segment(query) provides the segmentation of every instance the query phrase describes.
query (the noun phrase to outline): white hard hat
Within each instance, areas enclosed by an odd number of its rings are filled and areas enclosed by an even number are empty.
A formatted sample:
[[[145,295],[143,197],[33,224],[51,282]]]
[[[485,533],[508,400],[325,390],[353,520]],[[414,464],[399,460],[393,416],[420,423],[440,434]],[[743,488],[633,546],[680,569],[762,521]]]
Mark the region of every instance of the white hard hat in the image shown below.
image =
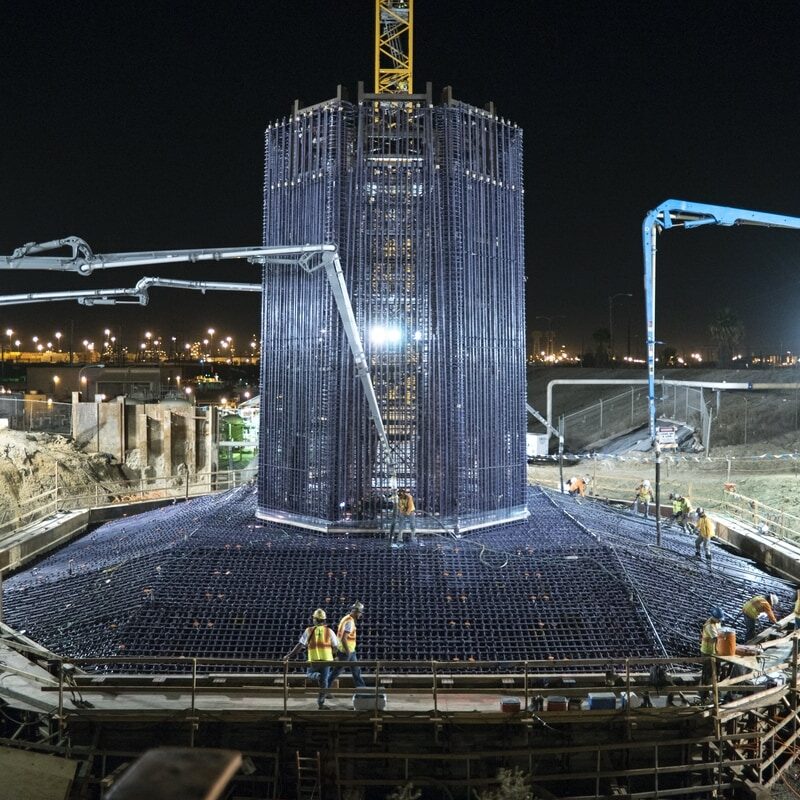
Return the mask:
[[[321,608],[317,608],[313,613],[312,617],[314,620],[325,621],[327,617],[326,612]]]
[[[650,486],[650,481],[647,479],[646,479],[642,481],[642,485],[646,488],[649,488]]]
[[[769,599],[770,605],[774,607],[777,606],[779,598],[778,598],[776,594],[773,593],[769,595]]]

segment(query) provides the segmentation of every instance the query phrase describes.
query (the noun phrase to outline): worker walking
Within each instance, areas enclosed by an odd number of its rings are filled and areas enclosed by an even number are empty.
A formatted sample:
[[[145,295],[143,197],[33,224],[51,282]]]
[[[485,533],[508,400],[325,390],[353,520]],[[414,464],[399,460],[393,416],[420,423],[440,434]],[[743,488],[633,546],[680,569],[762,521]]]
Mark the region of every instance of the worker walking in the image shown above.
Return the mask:
[[[714,523],[706,514],[702,507],[698,507],[697,512],[698,518],[696,526],[697,536],[695,542],[695,558],[701,558],[701,546],[703,549],[707,560],[711,562],[711,554],[709,546],[709,541],[715,534]]]
[[[721,624],[724,619],[724,612],[718,606],[711,609],[709,618],[704,623],[701,631],[700,646],[700,652],[704,657],[701,678],[701,683],[704,687],[710,685],[716,673],[716,654],[717,640],[721,631]],[[705,688],[701,693],[701,700],[705,701],[709,695]]]
[[[690,505],[685,497],[679,494],[670,493],[669,498],[672,502],[672,513],[671,517],[685,532],[688,522],[688,518],[691,511]]]
[[[778,597],[774,594],[770,594],[768,599],[762,595],[757,595],[749,599],[742,607],[745,623],[745,641],[750,641],[756,636],[757,620],[761,614],[766,614],[771,624],[775,624],[777,621],[774,610],[778,602]]]
[[[340,641],[336,634],[325,624],[327,616],[323,609],[319,608],[313,612],[312,618],[313,624],[304,630],[298,642],[294,647],[283,659],[287,661],[300,650],[305,648],[307,652],[308,666],[306,674],[309,680],[317,681],[320,688],[318,699],[318,708],[323,709],[327,690],[330,685],[332,667],[326,663],[334,661],[333,650],[343,651]]]
[[[401,488],[397,491],[395,506],[395,512],[392,523],[390,535],[392,542],[391,547],[401,547],[403,543],[403,531],[407,525],[410,529],[410,543],[416,543],[415,505],[413,497],[409,491],[405,488]]]
[[[337,635],[343,646],[343,657],[348,663],[354,686],[360,688],[365,686],[365,682],[362,676],[360,667],[356,666],[357,661],[356,650],[356,624],[363,612],[364,606],[360,601],[356,601],[345,616],[339,621]],[[337,666],[333,671],[330,678],[332,684],[344,670],[346,666]]]
[[[636,511],[641,511],[646,520],[649,515],[649,506],[653,501],[653,494],[651,488],[650,480],[645,479],[636,487],[635,508]]]

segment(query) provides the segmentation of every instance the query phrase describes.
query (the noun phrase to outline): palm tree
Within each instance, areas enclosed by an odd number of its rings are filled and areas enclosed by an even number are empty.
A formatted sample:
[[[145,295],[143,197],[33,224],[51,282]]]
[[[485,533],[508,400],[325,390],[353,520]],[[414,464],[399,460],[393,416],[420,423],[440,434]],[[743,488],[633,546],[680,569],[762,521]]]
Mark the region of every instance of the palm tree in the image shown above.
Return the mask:
[[[718,362],[720,366],[728,364],[732,358],[735,350],[742,340],[744,335],[744,327],[736,314],[727,306],[717,311],[709,325],[709,334],[717,347],[718,355]]]

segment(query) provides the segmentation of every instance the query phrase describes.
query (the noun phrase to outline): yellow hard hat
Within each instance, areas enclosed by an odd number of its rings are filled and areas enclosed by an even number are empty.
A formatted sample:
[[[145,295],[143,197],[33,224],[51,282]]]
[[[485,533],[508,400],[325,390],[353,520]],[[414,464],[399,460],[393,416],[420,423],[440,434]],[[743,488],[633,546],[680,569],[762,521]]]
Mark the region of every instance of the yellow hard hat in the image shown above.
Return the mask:
[[[325,621],[327,617],[325,612],[322,608],[318,608],[313,612],[312,619],[320,621]]]

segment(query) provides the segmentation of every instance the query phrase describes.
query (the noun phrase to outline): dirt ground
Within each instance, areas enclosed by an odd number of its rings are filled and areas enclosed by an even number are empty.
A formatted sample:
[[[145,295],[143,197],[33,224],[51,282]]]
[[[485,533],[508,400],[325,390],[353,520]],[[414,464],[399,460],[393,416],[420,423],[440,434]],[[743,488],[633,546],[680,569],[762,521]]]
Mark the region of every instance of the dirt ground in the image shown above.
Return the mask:
[[[724,492],[726,484],[732,485],[737,493],[775,509],[778,514],[798,516],[797,521],[785,520],[787,526],[800,530],[800,392],[794,385],[800,382],[800,369],[762,370],[663,370],[664,377],[687,380],[788,384],[785,390],[724,393],[718,405],[711,403],[714,415],[709,456],[704,453],[682,453],[664,456],[662,471],[662,498],[665,503],[670,491],[686,495],[694,505],[718,507],[731,497]],[[564,465],[565,480],[574,475],[588,476],[590,490],[596,495],[632,499],[635,487],[644,477],[654,482],[655,466],[652,453],[640,453],[618,457],[598,455]],[[644,376],[629,370],[608,371],[555,368],[538,368],[528,371],[528,394],[544,408],[547,385],[551,380],[570,378],[606,378],[627,379]],[[620,387],[559,385],[554,393],[554,416],[583,408],[603,397],[609,397],[620,391]],[[552,463],[528,465],[529,481],[555,487],[558,483],[558,467]]]
[[[123,480],[132,476],[105,453],[86,453],[77,448],[69,437],[55,434],[2,430],[0,434],[0,524],[51,500],[57,480],[59,488],[59,496],[93,495],[98,484]]]

